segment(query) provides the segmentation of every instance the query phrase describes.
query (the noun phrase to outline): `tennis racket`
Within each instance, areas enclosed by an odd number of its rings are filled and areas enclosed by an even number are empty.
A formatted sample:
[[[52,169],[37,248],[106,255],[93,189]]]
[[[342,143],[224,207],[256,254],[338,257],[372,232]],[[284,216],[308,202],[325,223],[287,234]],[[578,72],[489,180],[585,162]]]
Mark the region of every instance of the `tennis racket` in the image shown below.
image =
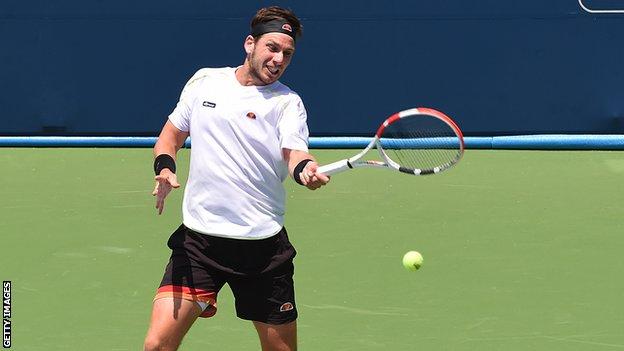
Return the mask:
[[[439,173],[452,167],[460,161],[464,152],[464,144],[463,135],[456,123],[442,112],[429,108],[420,107],[406,110],[393,114],[384,121],[378,129],[373,139],[366,148],[353,157],[319,167],[317,172],[329,175],[360,167],[372,167],[389,169],[412,175],[426,175]],[[364,156],[375,147],[381,160],[363,160]]]

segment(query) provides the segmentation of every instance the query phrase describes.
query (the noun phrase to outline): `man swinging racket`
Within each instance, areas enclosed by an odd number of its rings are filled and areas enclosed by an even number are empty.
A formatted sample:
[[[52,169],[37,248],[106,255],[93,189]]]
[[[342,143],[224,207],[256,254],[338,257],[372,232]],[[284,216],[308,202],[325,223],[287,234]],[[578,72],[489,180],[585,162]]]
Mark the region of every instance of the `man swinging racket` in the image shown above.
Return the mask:
[[[278,80],[289,65],[295,51],[295,42],[301,33],[300,20],[289,10],[277,7],[259,9],[251,22],[251,33],[244,40],[246,55],[243,65],[235,68],[207,68],[199,70],[186,84],[177,105],[165,124],[154,148],[156,181],[155,191],[157,212],[162,213],[165,199],[171,190],[180,186],[176,177],[176,154],[190,134],[192,141],[190,168],[183,201],[183,223],[171,236],[167,244],[173,252],[154,300],[151,320],[144,346],[144,350],[176,350],[187,332],[198,317],[211,317],[217,312],[217,294],[226,282],[232,288],[238,317],[252,321],[258,333],[262,350],[296,350],[297,312],[293,282],[295,249],[291,244],[284,226],[285,192],[282,182],[290,174],[296,182],[312,190],[327,184],[329,177],[316,172],[318,165],[308,151],[308,132],[306,111],[299,96]]]

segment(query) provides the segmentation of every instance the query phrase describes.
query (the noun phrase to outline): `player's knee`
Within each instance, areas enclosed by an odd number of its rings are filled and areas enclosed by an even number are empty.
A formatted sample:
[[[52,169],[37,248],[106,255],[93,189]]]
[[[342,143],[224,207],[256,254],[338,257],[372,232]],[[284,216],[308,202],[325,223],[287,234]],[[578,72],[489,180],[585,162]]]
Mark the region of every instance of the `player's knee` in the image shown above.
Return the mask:
[[[162,347],[162,342],[158,339],[151,337],[147,337],[144,342],[144,351],[157,351],[162,350],[161,345]]]
[[[144,351],[173,351],[177,350],[178,344],[172,343],[165,339],[159,337],[151,336],[147,336],[144,342]]]
[[[279,335],[273,334],[268,337],[265,341],[265,345],[269,347],[266,348],[271,351],[297,351],[297,345],[296,338],[291,335]]]
[[[270,350],[275,351],[297,351],[297,346],[295,345],[290,345],[286,343],[284,343],[280,341],[281,342],[279,342],[272,344]]]

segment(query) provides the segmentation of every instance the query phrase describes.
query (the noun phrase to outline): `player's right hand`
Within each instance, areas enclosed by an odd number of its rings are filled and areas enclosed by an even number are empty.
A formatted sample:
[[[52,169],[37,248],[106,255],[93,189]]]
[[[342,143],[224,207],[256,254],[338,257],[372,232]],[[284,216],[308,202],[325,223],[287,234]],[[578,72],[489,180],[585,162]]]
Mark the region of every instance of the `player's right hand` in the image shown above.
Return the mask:
[[[155,178],[156,182],[155,187],[152,193],[153,196],[156,196],[156,206],[159,215],[163,213],[164,207],[164,201],[167,196],[173,188],[179,188],[180,184],[178,183],[176,174],[172,172],[167,168],[165,168]]]
[[[300,178],[304,186],[311,190],[315,190],[325,185],[330,181],[330,177],[322,173],[317,173],[318,165],[315,161],[309,162],[301,173]]]

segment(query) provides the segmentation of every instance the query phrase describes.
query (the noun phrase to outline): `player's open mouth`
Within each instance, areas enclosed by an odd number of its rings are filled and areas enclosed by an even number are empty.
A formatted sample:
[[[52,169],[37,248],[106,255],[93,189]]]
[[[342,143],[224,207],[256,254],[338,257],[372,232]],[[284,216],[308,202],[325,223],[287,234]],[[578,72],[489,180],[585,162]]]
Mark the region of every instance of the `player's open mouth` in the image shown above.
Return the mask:
[[[277,76],[280,70],[277,68],[272,68],[267,66],[267,69],[271,75],[276,76]]]

